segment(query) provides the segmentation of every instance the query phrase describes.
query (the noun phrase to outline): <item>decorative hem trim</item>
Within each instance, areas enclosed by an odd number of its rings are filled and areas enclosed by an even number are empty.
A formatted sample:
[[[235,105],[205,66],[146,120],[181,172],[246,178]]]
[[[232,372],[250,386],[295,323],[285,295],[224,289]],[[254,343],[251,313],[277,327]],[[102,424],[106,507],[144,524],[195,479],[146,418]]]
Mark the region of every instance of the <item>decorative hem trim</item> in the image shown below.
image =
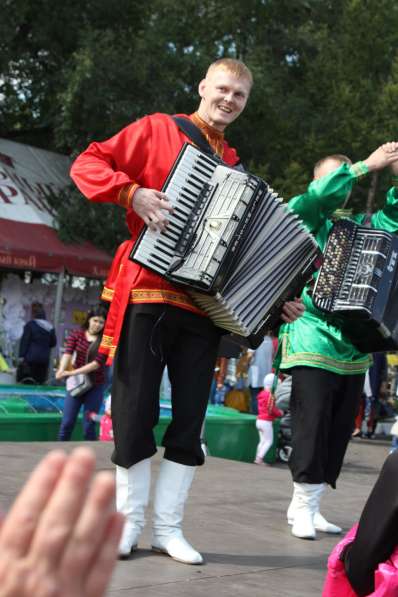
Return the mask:
[[[325,356],[319,353],[301,352],[295,352],[289,356],[290,342],[286,334],[282,336],[282,357],[280,369],[289,369],[295,366],[304,366],[317,367],[328,370],[335,373],[342,374],[364,374],[372,363],[372,359],[369,355],[365,355],[363,359],[355,362],[349,361],[342,361]]]
[[[132,289],[130,292],[129,303],[166,303],[184,308],[196,313],[207,316],[205,312],[194,305],[190,297],[184,294],[169,290],[161,289]],[[108,287],[104,287],[100,298],[108,302],[112,302],[115,290]]]
[[[108,349],[111,347],[113,339],[113,337],[105,335],[103,335],[102,338],[100,346]]]
[[[107,358],[106,364],[110,365],[115,355],[117,346],[113,344],[113,337],[108,336],[105,344],[104,341],[102,341],[99,348],[99,354],[102,354],[109,358]]]

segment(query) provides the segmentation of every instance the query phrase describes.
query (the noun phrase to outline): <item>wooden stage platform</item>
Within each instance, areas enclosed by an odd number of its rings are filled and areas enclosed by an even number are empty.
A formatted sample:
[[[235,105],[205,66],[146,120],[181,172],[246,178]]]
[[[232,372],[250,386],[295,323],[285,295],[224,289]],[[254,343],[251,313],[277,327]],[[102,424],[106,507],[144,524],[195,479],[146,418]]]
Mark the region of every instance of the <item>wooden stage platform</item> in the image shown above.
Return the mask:
[[[291,493],[291,479],[286,465],[278,464],[268,467],[209,457],[205,466],[200,468],[194,482],[187,507],[184,528],[185,535],[204,556],[205,564],[201,566],[190,566],[178,563],[165,556],[155,554],[150,551],[150,524],[145,531],[139,549],[131,560],[118,562],[108,593],[110,597],[321,597],[328,555],[338,539],[334,536],[318,533],[316,541],[306,541],[292,537],[285,515]],[[382,464],[387,456],[389,445],[387,441],[373,440],[353,440],[350,445],[337,491],[328,490],[323,501],[322,511],[334,522],[348,529],[358,517]],[[18,443],[0,444],[0,507],[7,509],[30,471],[43,454],[58,444],[50,443]],[[99,468],[112,470],[113,466],[110,462],[111,445],[97,442],[91,444],[97,454]],[[156,477],[161,454],[154,458],[153,470]],[[63,444],[68,451],[77,444]]]

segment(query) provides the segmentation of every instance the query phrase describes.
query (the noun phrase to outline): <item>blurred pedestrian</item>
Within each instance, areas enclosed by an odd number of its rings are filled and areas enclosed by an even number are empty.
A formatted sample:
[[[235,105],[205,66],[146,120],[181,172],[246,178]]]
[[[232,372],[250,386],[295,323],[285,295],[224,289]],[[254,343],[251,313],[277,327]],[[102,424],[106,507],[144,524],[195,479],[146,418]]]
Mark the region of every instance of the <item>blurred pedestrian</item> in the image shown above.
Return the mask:
[[[55,331],[53,325],[47,320],[43,305],[38,302],[33,302],[31,306],[31,320],[25,324],[19,347],[19,357],[20,361],[17,370],[17,381],[20,382],[27,380],[31,383],[43,384],[47,380],[51,349],[56,346],[57,341]]]
[[[272,372],[265,376],[263,383],[263,390],[259,392],[257,397],[258,405],[258,416],[256,422],[256,427],[259,433],[259,441],[256,452],[254,463],[260,465],[265,464],[264,459],[268,451],[272,445],[274,436],[273,431],[273,421],[277,418],[282,416],[283,412],[275,406],[275,399],[271,392],[272,385],[273,385],[275,376]]]
[[[66,441],[70,440],[78,414],[82,406],[84,410],[83,428],[85,440],[97,440],[95,421],[92,414],[98,414],[103,402],[105,383],[105,365],[106,357],[98,352],[105,322],[106,313],[103,307],[98,307],[87,314],[86,320],[81,329],[74,330],[67,338],[65,352],[62,357],[55,377],[60,380],[80,377],[81,381],[80,385],[67,384],[67,391],[64,406],[63,416],[58,436],[59,441]],[[71,368],[74,356],[74,368]]]
[[[248,373],[248,384],[250,389],[251,399],[251,412],[254,414],[258,414],[257,401],[257,394],[261,391],[263,381],[265,376],[272,371],[272,365],[274,350],[274,345],[271,336],[266,335],[263,341],[255,351],[249,350],[250,362]]]
[[[385,353],[372,353],[373,363],[366,374],[363,392],[359,409],[355,422],[355,428],[353,433],[353,437],[361,437],[363,432],[362,427],[364,420],[366,423],[366,437],[369,438],[373,437],[378,419],[380,417],[381,405],[380,400],[384,394],[387,380],[387,359]]]

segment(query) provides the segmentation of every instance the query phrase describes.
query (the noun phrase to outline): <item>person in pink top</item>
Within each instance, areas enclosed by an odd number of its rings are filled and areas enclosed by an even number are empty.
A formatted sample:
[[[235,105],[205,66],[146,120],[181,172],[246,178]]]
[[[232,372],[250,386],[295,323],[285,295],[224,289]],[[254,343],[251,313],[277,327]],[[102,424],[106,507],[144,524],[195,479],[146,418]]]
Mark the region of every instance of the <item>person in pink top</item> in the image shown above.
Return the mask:
[[[273,419],[283,416],[283,412],[276,407],[274,402],[274,398],[271,393],[271,389],[274,381],[274,374],[270,373],[265,376],[263,384],[263,390],[257,395],[258,409],[258,414],[256,422],[256,427],[259,433],[259,441],[256,452],[254,463],[260,465],[264,464],[264,458],[269,449],[272,445],[273,441]]]
[[[334,548],[328,559],[328,570],[326,580],[323,588],[322,597],[396,597],[398,593],[398,535],[397,531],[398,511],[398,451],[388,456],[364,507],[358,523],[354,525],[344,538]]]
[[[100,441],[113,441],[114,437],[113,434],[113,430],[111,414],[111,398],[109,395],[105,402],[105,406],[104,413],[100,419],[100,426],[99,437]]]

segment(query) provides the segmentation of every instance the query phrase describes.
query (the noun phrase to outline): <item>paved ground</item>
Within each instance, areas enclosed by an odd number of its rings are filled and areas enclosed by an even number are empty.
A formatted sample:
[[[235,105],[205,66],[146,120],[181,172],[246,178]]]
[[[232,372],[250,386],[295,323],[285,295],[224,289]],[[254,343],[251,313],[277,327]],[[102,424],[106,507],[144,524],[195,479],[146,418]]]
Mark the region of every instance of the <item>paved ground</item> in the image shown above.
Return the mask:
[[[336,542],[336,537],[319,533],[316,541],[306,541],[293,538],[285,521],[285,514],[291,491],[291,483],[286,465],[260,468],[254,465],[209,457],[206,466],[198,470],[186,511],[185,535],[202,553],[206,562],[204,566],[189,566],[177,563],[165,556],[152,554],[149,548],[150,537],[149,529],[145,531],[139,550],[131,561],[118,562],[108,594],[109,597],[258,597],[309,597],[321,595],[327,557]],[[329,490],[323,502],[323,511],[333,521],[348,529],[357,518],[388,452],[388,443],[377,440],[356,440],[351,443],[337,491]],[[7,508],[29,472],[42,455],[54,445],[50,443],[2,443],[0,458],[0,506]],[[112,469],[109,459],[111,445],[96,442],[94,447],[98,455],[98,469]],[[155,476],[160,460],[159,454],[154,460]]]

